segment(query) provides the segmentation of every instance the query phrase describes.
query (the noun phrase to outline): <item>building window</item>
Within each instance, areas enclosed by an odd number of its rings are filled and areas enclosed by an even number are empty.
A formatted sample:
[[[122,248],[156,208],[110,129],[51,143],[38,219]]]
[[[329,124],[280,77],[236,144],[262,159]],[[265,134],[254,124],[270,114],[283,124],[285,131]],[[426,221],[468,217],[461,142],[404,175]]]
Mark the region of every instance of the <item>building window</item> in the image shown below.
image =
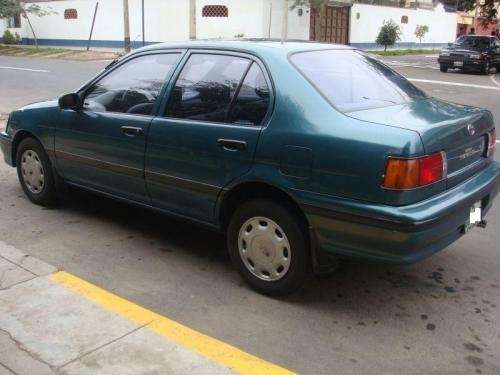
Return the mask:
[[[401,17],[401,23],[404,24],[408,24],[408,16],[405,15]]]
[[[20,14],[16,14],[16,15],[7,19],[7,27],[10,28],[20,28],[21,26],[21,18]]]
[[[228,17],[228,9],[226,6],[222,5],[207,5],[203,7],[202,12],[202,16],[205,17]]]
[[[78,14],[76,9],[66,9],[64,12],[64,18],[67,19],[76,19],[78,18]]]

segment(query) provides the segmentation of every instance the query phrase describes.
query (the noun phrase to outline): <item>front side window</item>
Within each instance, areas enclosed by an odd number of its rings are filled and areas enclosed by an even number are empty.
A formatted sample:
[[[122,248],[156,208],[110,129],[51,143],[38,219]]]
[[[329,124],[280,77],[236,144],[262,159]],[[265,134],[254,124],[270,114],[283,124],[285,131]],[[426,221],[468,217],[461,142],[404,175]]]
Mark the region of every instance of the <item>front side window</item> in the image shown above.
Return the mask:
[[[174,68],[179,56],[178,52],[168,54],[157,54],[140,56],[129,61],[111,72],[87,90],[84,103],[84,108],[98,112],[112,112],[145,115],[150,115],[168,74]]]
[[[229,109],[241,81],[251,62],[245,58],[234,56],[210,54],[192,54],[181,72],[173,89],[166,113],[167,117],[215,122],[226,122],[229,114]]]
[[[257,63],[253,63],[242,84],[236,99],[234,102],[229,119],[230,122],[235,123],[253,125],[261,125],[268,111],[270,103],[270,90],[262,70]]]
[[[297,53],[291,56],[291,62],[313,85],[326,99],[340,111],[345,112],[374,108],[405,103],[425,98],[425,94],[402,76],[375,59],[361,52],[353,50],[320,50]]]

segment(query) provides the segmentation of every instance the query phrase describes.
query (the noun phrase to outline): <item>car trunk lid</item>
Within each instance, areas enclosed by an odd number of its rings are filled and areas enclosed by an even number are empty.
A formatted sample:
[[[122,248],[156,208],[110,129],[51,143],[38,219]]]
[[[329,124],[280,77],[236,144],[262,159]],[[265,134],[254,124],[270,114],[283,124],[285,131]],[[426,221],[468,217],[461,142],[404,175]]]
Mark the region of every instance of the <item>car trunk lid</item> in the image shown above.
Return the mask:
[[[434,98],[429,98],[424,100],[414,101],[408,103],[347,113],[350,116],[362,120],[398,127],[415,131],[419,133],[427,154],[443,151],[446,151],[448,173],[447,184],[448,188],[452,187],[469,177],[485,166],[488,141],[488,131],[494,127],[492,116],[488,111],[472,107],[445,102]]]

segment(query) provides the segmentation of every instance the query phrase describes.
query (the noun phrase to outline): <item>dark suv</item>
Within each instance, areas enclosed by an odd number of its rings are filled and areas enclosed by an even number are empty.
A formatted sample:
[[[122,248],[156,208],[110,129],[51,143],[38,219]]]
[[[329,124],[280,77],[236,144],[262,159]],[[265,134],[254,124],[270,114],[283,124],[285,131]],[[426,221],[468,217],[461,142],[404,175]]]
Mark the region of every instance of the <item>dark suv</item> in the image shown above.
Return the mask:
[[[442,50],[439,56],[438,61],[440,65],[440,71],[445,72],[451,68],[478,70],[485,74],[489,74],[492,67],[496,66],[497,72],[500,72],[500,41],[497,37],[489,36],[484,36],[469,35],[459,37],[455,42]]]

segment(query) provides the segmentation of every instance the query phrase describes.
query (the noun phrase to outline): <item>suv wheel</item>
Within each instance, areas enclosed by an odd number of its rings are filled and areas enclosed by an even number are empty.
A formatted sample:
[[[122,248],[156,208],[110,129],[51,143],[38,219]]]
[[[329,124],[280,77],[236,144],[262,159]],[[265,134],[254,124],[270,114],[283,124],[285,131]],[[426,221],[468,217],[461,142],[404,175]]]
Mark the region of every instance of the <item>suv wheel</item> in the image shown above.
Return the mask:
[[[448,70],[448,65],[444,64],[440,64],[440,70],[441,72],[445,72],[445,74]]]
[[[32,203],[44,206],[52,206],[56,201],[56,192],[52,168],[49,160],[41,144],[33,138],[26,138],[19,144],[16,155],[16,159],[18,178],[25,193]]]
[[[491,66],[490,61],[486,61],[483,68],[483,74],[488,75],[490,74]]]
[[[255,200],[246,203],[239,207],[233,215],[229,224],[227,236],[228,248],[233,262],[238,271],[251,287],[264,294],[275,296],[290,294],[303,285],[310,269],[309,246],[305,229],[296,214],[285,206],[269,200]]]

